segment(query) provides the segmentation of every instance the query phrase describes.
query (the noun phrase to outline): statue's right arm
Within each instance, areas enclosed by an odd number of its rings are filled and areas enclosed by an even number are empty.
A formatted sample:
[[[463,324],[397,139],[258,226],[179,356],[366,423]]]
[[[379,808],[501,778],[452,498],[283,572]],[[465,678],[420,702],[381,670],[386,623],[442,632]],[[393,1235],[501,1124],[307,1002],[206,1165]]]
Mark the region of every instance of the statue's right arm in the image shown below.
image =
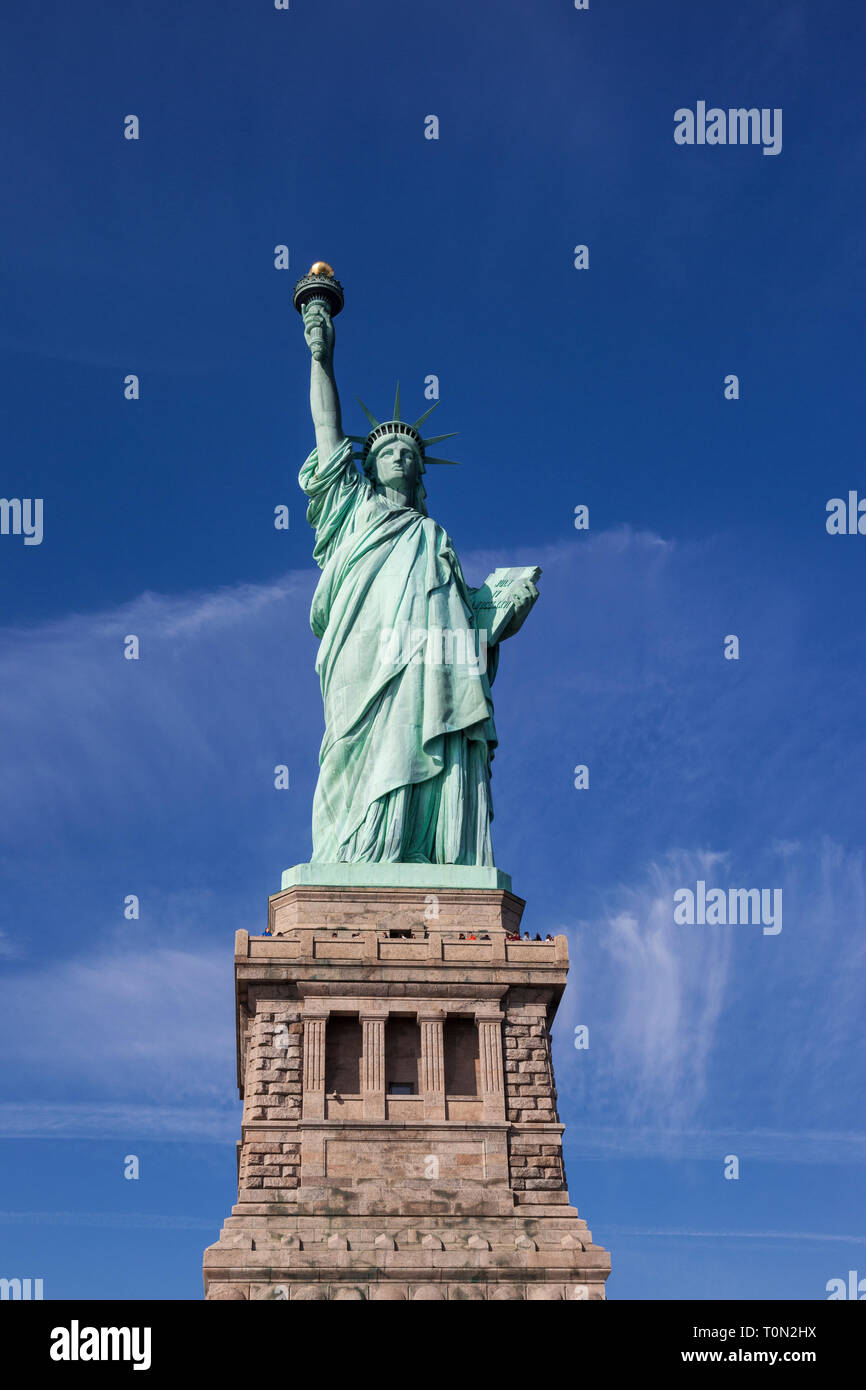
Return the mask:
[[[342,427],[340,406],[333,366],[335,333],[332,318],[319,300],[306,305],[303,312],[305,337],[311,352],[311,370],[310,401],[319,465],[323,468],[345,439]]]

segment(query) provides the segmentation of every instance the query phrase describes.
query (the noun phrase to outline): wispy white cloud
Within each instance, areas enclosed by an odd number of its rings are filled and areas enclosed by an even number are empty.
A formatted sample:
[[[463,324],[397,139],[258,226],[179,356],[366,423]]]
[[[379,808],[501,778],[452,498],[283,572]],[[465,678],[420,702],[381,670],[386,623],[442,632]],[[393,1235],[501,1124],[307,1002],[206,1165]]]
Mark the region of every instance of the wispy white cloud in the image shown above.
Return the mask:
[[[136,1105],[157,1103],[150,1111],[134,1110],[137,1121],[170,1128],[175,1106],[226,1103],[234,1093],[234,1039],[231,953],[215,949],[196,952],[156,946],[149,950],[99,952],[18,971],[0,1019],[0,1051],[15,1064],[6,1071],[6,1087],[16,1082],[58,1101],[71,1085],[76,1095],[89,1095],[98,1100],[135,1097]],[[50,1123],[61,1126],[98,1124],[124,1113],[99,1106],[70,1111],[62,1104],[49,1109]],[[27,1126],[38,1112],[13,1108],[2,1112],[4,1122]]]
[[[7,1139],[72,1139],[175,1142],[181,1141],[233,1143],[239,1135],[240,1103],[230,1104],[231,1088],[227,1086],[223,1107],[193,1104],[177,1105],[147,1105],[134,1102],[62,1102],[16,1101],[0,1103],[0,1137]]]
[[[317,684],[313,668],[316,644],[307,622],[313,573],[295,571],[276,584],[238,586],[212,593],[165,596],[148,593],[118,608],[94,614],[75,615],[28,630],[6,629],[0,649],[0,714],[4,731],[4,776],[0,783],[0,812],[6,840],[31,848],[34,835],[69,834],[78,825],[164,819],[168,807],[178,814],[201,805],[202,795],[242,790],[259,771],[307,738],[313,760],[318,740]],[[124,659],[124,640],[130,633],[140,640],[140,660]]]
[[[24,1226],[29,1227],[41,1225],[112,1229],[167,1229],[214,1230],[214,1222],[208,1219],[169,1214],[124,1212],[0,1211],[0,1225]]]
[[[580,1161],[644,1159],[707,1161],[721,1165],[725,1154],[735,1152],[742,1162],[781,1163],[788,1165],[827,1165],[858,1166],[866,1163],[866,1132],[796,1130],[776,1131],[762,1129],[746,1130],[733,1126],[729,1129],[665,1128],[640,1125],[613,1126],[593,1123],[566,1129],[567,1152]]]
[[[702,1239],[735,1241],[796,1241],[800,1243],[832,1243],[866,1245],[866,1235],[852,1235],[795,1231],[786,1232],[774,1231],[661,1229],[627,1227],[614,1225],[605,1227],[605,1236],[659,1239]]]
[[[663,1139],[669,1153],[677,1151],[678,1136],[713,1132],[716,1152],[738,1152],[731,1131],[743,1134],[743,1121],[764,1121],[745,1133],[752,1153],[798,1161],[843,1162],[865,1157],[862,1107],[850,1104],[864,1074],[851,1049],[866,1012],[866,872],[861,851],[846,851],[826,838],[807,844],[775,843],[730,851],[671,851],[661,862],[649,864],[637,884],[612,886],[600,911],[590,922],[560,927],[570,936],[574,970],[556,1035],[563,1041],[578,1023],[591,1023],[590,1051],[567,1050],[557,1073],[562,1096],[594,1122],[581,1125],[582,1152],[607,1145],[601,1127],[615,1118],[624,1127],[614,1130],[625,1150],[644,1151]],[[673,919],[674,891],[695,885],[699,878],[711,886],[778,887],[784,904],[782,932],[765,937],[760,926],[679,926]],[[854,1123],[847,1139],[827,1129],[820,1144],[811,1136],[841,1113]],[[781,1130],[795,1113],[803,1123],[801,1142],[786,1132],[780,1148],[773,1145],[774,1122]]]
[[[593,1083],[600,1103],[602,1091],[635,1124],[662,1116],[672,1128],[682,1127],[696,1112],[706,1093],[708,1061],[714,1047],[730,976],[733,944],[731,933],[687,934],[673,925],[673,896],[676,889],[712,874],[722,856],[709,852],[672,852],[663,864],[650,864],[642,884],[612,888],[609,911],[588,926],[588,934],[570,932],[576,977],[566,997],[569,1023],[586,1022],[588,1007],[594,1022],[589,1038],[594,1060]],[[572,1064],[560,1079],[566,1091],[575,1071]]]

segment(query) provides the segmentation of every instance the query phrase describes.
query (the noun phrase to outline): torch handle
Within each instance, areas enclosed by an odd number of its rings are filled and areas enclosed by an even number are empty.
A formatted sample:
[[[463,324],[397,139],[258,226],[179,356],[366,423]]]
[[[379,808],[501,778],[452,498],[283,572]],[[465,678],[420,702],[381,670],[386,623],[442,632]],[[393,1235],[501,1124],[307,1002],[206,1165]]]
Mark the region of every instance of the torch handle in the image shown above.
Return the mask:
[[[320,324],[313,326],[310,331],[310,342],[323,342],[324,334],[324,329]],[[308,300],[304,305],[305,310],[310,304],[317,304],[327,312],[330,312],[330,307],[326,299],[315,297]]]

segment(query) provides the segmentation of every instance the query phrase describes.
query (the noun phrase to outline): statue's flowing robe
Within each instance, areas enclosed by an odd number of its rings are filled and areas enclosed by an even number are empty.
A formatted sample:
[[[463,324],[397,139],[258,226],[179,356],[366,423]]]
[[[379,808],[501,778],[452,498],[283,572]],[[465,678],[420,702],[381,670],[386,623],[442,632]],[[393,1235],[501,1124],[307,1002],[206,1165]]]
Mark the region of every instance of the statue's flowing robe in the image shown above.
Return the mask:
[[[479,649],[469,591],[448,534],[433,520],[410,507],[389,503],[355,466],[347,439],[322,466],[314,449],[300,471],[299,483],[310,500],[306,517],[317,533],[313,555],[322,572],[312,603],[310,621],[320,644],[316,667],[321,683],[326,725],[313,810],[313,860],[320,862],[397,862],[492,865],[490,767],[496,741],[490,690],[499,648]],[[439,630],[459,659],[435,660]]]

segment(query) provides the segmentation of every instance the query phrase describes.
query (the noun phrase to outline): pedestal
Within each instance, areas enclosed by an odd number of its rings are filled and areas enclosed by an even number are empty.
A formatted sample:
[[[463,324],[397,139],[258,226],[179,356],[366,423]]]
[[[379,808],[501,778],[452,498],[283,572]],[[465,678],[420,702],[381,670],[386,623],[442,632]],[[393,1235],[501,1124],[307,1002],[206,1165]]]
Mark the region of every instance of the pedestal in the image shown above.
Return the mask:
[[[589,1300],[602,1298],[611,1261],[568,1200],[550,1047],[550,1028],[565,985],[568,961],[566,937],[542,943],[506,939],[519,925],[524,903],[505,888],[399,876],[366,886],[349,874],[338,884],[309,880],[326,876],[288,870],[290,884],[269,900],[273,938],[237,933],[235,951],[239,1091],[244,1101],[237,1203],[203,1260],[207,1299],[349,1300]]]

